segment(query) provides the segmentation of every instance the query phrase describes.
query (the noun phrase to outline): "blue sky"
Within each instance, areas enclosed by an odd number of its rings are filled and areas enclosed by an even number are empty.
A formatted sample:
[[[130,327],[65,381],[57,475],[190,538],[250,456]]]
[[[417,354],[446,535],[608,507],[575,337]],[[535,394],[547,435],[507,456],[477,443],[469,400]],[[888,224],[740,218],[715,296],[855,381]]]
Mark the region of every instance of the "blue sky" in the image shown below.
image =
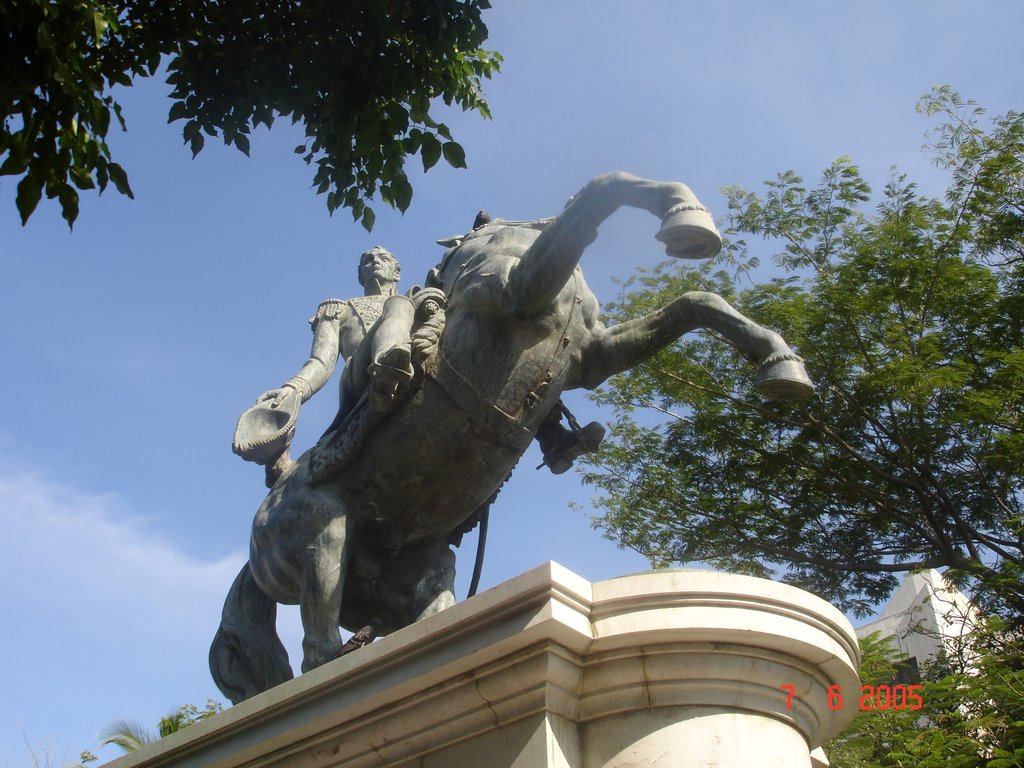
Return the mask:
[[[301,135],[285,123],[253,135],[251,158],[213,143],[194,161],[180,140],[180,125],[166,125],[168,88],[157,78],[120,93],[130,131],[112,137],[115,157],[128,171],[137,199],[86,194],[73,234],[46,200],[23,229],[14,208],[14,183],[0,179],[0,517],[0,603],[6,620],[0,650],[5,666],[0,709],[0,767],[29,765],[25,742],[69,759],[86,747],[111,760],[118,751],[97,749],[96,734],[109,722],[126,716],[150,724],[178,705],[219,696],[207,673],[206,654],[228,586],[246,556],[250,521],[264,493],[260,468],[234,457],[229,448],[236,417],[258,394],[287,380],[305,359],[311,338],[306,321],[322,299],[360,294],[354,271],[359,253],[378,242],[399,254],[405,287],[419,281],[442,253],[435,239],[468,229],[478,208],[509,219],[551,215],[593,175],[615,169],[688,183],[714,212],[724,212],[721,186],[755,187],[787,168],[813,180],[832,159],[849,154],[877,190],[895,165],[937,195],[945,181],[921,150],[930,121],[914,112],[914,103],[935,84],[947,83],[997,113],[1022,106],[1024,5],[1017,2],[826,2],[638,2],[521,0],[502,3],[486,14],[491,46],[506,56],[502,73],[486,87],[495,120],[454,112],[444,118],[467,151],[469,171],[437,167],[424,177],[413,165],[413,205],[404,217],[381,208],[371,236],[341,211],[332,218],[310,188],[311,172],[292,152]],[[533,471],[541,458],[532,448],[494,506],[484,589],[552,558],[594,581],[642,569],[646,562],[591,531],[585,513],[589,493],[574,476]],[[660,261],[654,218],[622,211],[606,224],[582,264],[598,297],[614,296],[611,278]],[[295,447],[307,448],[333,416],[333,384],[304,408]],[[292,611],[282,619],[282,634],[299,663],[297,622]],[[467,585],[475,540],[469,537],[460,554],[460,597]],[[576,396],[571,400],[582,423],[602,416],[596,407]]]

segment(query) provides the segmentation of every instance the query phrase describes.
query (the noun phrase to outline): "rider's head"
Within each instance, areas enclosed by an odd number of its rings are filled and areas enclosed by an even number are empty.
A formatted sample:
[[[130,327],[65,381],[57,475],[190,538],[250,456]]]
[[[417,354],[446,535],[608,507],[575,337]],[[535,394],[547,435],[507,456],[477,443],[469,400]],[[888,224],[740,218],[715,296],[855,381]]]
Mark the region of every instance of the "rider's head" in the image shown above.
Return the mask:
[[[376,246],[361,254],[358,270],[358,279],[361,286],[369,293],[380,293],[391,295],[395,293],[397,283],[400,276],[400,266],[395,255],[380,246]]]

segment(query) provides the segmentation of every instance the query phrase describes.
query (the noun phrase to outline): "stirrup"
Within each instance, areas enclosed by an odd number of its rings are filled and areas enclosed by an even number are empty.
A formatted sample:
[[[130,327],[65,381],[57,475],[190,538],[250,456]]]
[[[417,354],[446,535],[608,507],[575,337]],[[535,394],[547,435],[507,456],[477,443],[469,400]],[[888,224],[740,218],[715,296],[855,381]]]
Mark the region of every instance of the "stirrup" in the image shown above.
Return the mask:
[[[539,468],[547,465],[553,474],[561,474],[567,471],[573,464],[574,460],[584,453],[591,453],[596,451],[605,434],[605,429],[599,422],[591,422],[584,427],[567,433],[565,437],[552,449],[544,454],[543,461]]]
[[[401,383],[406,383],[413,378],[414,372],[410,369],[406,369],[387,365],[380,363],[374,363],[369,366],[369,371],[374,379],[380,378],[393,385]]]
[[[414,370],[411,364],[411,349],[404,346],[396,346],[383,353],[378,360],[370,365],[368,370],[375,380],[379,377],[393,387],[410,381],[414,375]]]

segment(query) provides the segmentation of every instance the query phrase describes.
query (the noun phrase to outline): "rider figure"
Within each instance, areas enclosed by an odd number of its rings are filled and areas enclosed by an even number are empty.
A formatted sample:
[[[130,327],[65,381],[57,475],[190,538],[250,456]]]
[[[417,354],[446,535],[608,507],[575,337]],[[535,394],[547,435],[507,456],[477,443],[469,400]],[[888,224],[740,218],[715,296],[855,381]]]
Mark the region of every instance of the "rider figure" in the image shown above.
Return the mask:
[[[371,404],[382,409],[394,395],[399,384],[412,378],[411,354],[411,333],[415,306],[409,298],[396,293],[401,268],[394,254],[378,245],[361,254],[358,269],[358,279],[365,295],[347,300],[329,299],[322,302],[309,322],[314,336],[309,358],[295,375],[279,388],[263,393],[257,400],[257,404],[269,402],[275,407],[294,391],[300,404],[318,392],[330,378],[340,356],[345,363],[340,384],[339,419],[349,412],[369,386]],[[268,463],[268,487],[287,467],[289,461]],[[371,336],[370,344],[360,344],[367,335]]]
[[[400,385],[412,379],[412,332],[417,304],[410,298],[396,293],[401,270],[397,257],[382,247],[376,246],[361,254],[358,270],[358,279],[365,296],[345,300],[331,299],[323,301],[309,321],[314,337],[309,357],[296,374],[280,387],[263,393],[257,400],[257,405],[268,404],[275,408],[294,392],[299,405],[307,401],[327,383],[336,367],[339,355],[345,363],[340,380],[339,411],[328,432],[343,423],[365,391],[371,408],[379,412],[387,410]],[[595,450],[605,431],[595,422],[581,429],[560,401],[545,419],[537,435],[547,465],[556,475],[566,471],[580,454]],[[290,434],[280,454],[266,464],[267,486],[271,487],[292,463],[288,450],[291,440]],[[490,216],[482,210],[474,223],[475,230],[490,222]],[[570,429],[562,427],[562,415],[568,416]],[[366,336],[370,337],[369,343],[361,344]]]
[[[365,295],[348,300],[330,299],[323,301],[309,321],[314,337],[309,358],[299,371],[280,388],[262,394],[258,402],[273,398],[279,401],[288,394],[287,388],[295,389],[303,403],[321,389],[333,373],[339,356],[347,363],[341,381],[340,408],[347,411],[372,380],[376,391],[393,393],[396,383],[412,377],[410,336],[414,304],[408,298],[397,294],[400,266],[396,257],[380,245],[361,254],[358,270],[358,279]],[[352,359],[359,351],[362,340],[372,330],[372,341],[365,353],[367,360]]]

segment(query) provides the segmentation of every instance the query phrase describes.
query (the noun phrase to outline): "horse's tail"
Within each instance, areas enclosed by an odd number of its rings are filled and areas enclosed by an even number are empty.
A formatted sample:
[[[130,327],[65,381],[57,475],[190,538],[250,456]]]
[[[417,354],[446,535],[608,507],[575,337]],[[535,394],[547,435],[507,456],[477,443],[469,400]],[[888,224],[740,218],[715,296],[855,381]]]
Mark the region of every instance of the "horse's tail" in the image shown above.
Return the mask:
[[[209,657],[210,670],[216,684],[223,694],[235,704],[293,678],[287,652],[276,633],[277,605],[257,585],[247,562],[236,577],[227,595],[222,614],[222,621],[211,646]]]

